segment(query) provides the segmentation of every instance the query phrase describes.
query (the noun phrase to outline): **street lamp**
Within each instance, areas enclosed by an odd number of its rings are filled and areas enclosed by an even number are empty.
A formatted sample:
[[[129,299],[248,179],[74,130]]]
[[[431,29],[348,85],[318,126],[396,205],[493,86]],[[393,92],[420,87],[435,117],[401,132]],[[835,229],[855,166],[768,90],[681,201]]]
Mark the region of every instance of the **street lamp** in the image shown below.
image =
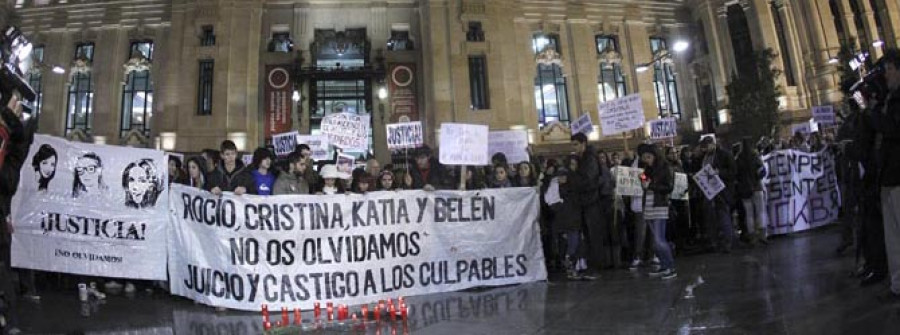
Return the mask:
[[[658,51],[651,61],[647,63],[637,64],[635,70],[636,72],[641,73],[648,71],[652,65],[663,60],[670,59],[672,58],[672,53],[665,49],[661,49],[663,50]],[[687,50],[690,46],[689,42],[683,40],[679,40],[674,43],[672,49],[676,53],[680,53]]]
[[[681,41],[676,41],[674,45],[673,46],[673,50],[676,52],[682,52],[688,49],[689,45],[690,44],[686,41],[680,40]]]
[[[379,99],[381,100],[385,100],[388,96],[388,92],[386,88],[384,87],[380,87],[377,93]]]
[[[872,43],[873,48],[874,47],[879,48],[883,46],[884,45],[884,41],[882,40],[877,40]]]

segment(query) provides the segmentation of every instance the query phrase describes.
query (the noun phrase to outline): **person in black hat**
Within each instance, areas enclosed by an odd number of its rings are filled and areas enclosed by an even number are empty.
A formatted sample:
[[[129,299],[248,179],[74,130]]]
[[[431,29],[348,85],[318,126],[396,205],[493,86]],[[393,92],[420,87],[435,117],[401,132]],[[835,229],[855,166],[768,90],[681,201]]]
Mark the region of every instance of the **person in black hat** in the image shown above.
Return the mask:
[[[410,171],[413,182],[412,189],[420,189],[428,191],[432,191],[436,189],[443,189],[444,171],[442,167],[439,163],[436,158],[432,157],[432,151],[428,146],[424,146],[416,152],[415,159],[415,163]]]

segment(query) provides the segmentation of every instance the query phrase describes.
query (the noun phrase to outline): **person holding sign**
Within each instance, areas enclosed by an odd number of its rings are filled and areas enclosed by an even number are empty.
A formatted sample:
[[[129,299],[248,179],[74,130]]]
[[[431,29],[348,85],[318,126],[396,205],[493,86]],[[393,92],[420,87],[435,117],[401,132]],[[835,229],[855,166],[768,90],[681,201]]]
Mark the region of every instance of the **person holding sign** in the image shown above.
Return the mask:
[[[650,272],[650,277],[660,277],[664,279],[672,279],[677,277],[673,254],[666,237],[666,227],[669,216],[669,196],[674,188],[674,172],[655,146],[651,144],[641,144],[638,148],[638,153],[642,164],[646,166],[645,172],[641,177],[641,185],[644,190],[643,201],[643,212],[644,218],[653,236],[653,249],[660,261],[660,268]]]
[[[733,228],[731,211],[733,203],[733,186],[735,182],[737,169],[734,158],[730,151],[718,146],[713,138],[707,137],[702,140],[700,145],[703,156],[703,166],[709,165],[714,170],[725,185],[724,189],[711,200],[705,200],[704,207],[704,216],[707,226],[708,248],[717,249],[724,253],[730,253],[733,239]],[[717,240],[720,232],[722,236],[720,240]]]
[[[442,185],[444,180],[444,172],[442,167],[438,162],[436,158],[432,157],[432,151],[428,146],[424,146],[417,151],[415,158],[415,164],[409,172],[412,178],[412,189],[431,191],[438,189],[443,189]]]

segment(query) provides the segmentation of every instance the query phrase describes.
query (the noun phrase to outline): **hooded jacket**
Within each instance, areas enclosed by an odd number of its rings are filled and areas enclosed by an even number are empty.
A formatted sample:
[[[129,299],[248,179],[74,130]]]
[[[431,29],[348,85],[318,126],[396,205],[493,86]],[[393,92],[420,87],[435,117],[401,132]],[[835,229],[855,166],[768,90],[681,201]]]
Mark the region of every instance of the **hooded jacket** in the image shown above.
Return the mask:
[[[294,194],[310,194],[310,186],[305,176],[299,176],[293,173],[286,172],[279,175],[274,185],[273,190],[273,195]]]
[[[218,187],[224,192],[233,192],[238,187],[244,187],[247,194],[256,194],[255,183],[249,167],[245,167],[242,161],[239,160],[235,162],[235,168],[230,174],[226,172],[224,163],[218,166],[213,172],[209,174],[207,182],[210,185],[210,189]]]

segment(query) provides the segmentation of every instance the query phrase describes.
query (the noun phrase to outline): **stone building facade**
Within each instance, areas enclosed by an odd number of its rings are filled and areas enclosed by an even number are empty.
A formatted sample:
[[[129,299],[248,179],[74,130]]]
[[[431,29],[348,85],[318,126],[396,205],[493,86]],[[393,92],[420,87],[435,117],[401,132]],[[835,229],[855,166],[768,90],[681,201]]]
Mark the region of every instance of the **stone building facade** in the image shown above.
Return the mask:
[[[288,72],[288,90],[298,101],[288,100],[289,122],[280,124],[303,134],[316,133],[324,115],[340,111],[371,114],[373,152],[386,159],[384,124],[402,120],[422,120],[430,143],[434,145],[441,122],[484,123],[495,129],[524,129],[538,151],[559,149],[568,144],[568,122],[588,112],[597,125],[597,103],[630,94],[640,94],[646,118],[679,117],[683,126],[708,133],[729,119],[725,86],[737,71],[736,60],[755,50],[770,48],[778,54],[774,64],[785,72],[778,80],[784,91],[781,107],[785,124],[808,118],[811,106],[839,103],[837,66],[833,62],[843,43],[869,52],[875,57],[900,43],[900,4],[892,0],[656,0],[636,1],[582,0],[576,1],[496,0],[5,0],[0,19],[20,26],[40,50],[31,78],[40,90],[40,132],[100,143],[155,147],[187,153],[216,147],[222,139],[231,138],[247,151],[266,142],[276,98],[269,91],[276,65]],[[615,145],[622,135],[604,137],[597,132],[591,138]],[[677,43],[690,42],[686,51],[675,53]],[[55,65],[65,69],[63,75],[50,71]]]

